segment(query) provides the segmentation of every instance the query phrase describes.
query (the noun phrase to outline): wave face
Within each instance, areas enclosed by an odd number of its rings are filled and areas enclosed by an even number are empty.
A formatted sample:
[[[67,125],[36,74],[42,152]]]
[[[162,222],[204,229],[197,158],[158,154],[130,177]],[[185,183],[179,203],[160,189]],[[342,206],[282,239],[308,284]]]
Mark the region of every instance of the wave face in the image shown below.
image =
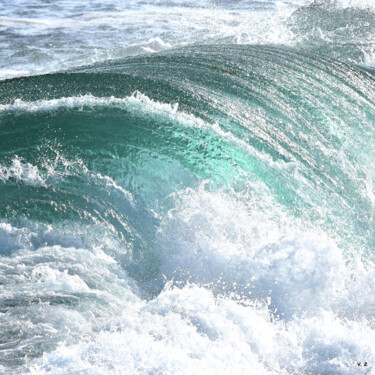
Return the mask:
[[[375,299],[374,234],[375,110],[375,78],[370,72],[332,59],[283,48],[226,44],[186,47],[148,56],[133,57],[53,74],[7,80],[0,83],[0,315],[0,372],[11,374],[208,374],[338,374],[371,373],[375,360]]]

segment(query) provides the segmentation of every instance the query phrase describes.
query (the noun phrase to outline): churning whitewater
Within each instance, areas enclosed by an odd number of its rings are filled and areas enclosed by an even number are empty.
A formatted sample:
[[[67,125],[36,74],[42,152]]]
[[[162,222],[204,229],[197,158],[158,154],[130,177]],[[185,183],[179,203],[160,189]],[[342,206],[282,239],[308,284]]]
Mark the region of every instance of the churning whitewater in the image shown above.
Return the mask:
[[[375,77],[373,68],[375,45],[375,9],[371,1],[350,0],[288,1],[171,1],[83,2],[33,0],[25,7],[7,0],[0,5],[0,256],[0,373],[44,375],[75,374],[375,374],[375,186]]]

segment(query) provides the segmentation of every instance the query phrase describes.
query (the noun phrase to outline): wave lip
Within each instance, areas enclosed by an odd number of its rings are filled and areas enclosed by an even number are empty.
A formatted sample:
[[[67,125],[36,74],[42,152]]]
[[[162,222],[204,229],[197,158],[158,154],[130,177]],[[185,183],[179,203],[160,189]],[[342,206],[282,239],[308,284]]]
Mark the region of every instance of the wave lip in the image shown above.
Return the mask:
[[[98,106],[119,106],[127,104],[127,99],[122,99],[113,97],[105,98],[99,98],[89,94],[81,96],[73,97],[65,97],[57,99],[44,100],[40,100],[33,102],[27,102],[17,98],[12,104],[6,104],[0,105],[0,111],[4,111],[15,112],[20,111],[35,112],[52,111],[64,108],[71,109]]]
[[[113,107],[126,109],[130,108],[141,109],[147,113],[164,114],[168,114],[172,116],[176,114],[178,109],[178,103],[170,104],[161,103],[153,100],[136,90],[132,95],[124,98],[118,98],[113,96],[109,97],[99,97],[89,94],[71,97],[64,97],[56,99],[39,100],[31,102],[16,99],[12,104],[0,104],[0,111],[7,112],[50,112],[62,109],[79,109],[101,107]],[[189,119],[188,114],[184,118]]]

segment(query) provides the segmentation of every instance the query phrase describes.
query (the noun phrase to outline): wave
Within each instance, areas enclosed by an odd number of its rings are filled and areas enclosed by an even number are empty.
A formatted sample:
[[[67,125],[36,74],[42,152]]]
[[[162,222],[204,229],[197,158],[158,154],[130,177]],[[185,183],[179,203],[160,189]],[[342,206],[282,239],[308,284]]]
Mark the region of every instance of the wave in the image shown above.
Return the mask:
[[[362,70],[331,60],[270,47],[222,46],[211,46],[178,50],[153,57],[138,58],[86,68],[74,72],[6,81],[0,86],[1,114],[4,123],[10,123],[8,133],[12,134],[14,127],[22,129],[26,121],[43,135],[45,124],[57,122],[65,129],[73,122],[79,129],[74,139],[71,129],[66,139],[73,149],[64,156],[66,160],[82,160],[89,171],[96,158],[95,147],[84,141],[103,129],[99,121],[105,120],[109,129],[115,129],[118,137],[130,140],[122,151],[109,133],[93,143],[108,154],[111,163],[98,172],[103,176],[119,177],[124,184],[128,183],[132,172],[116,173],[117,165],[131,148],[146,147],[152,155],[147,161],[152,176],[153,164],[174,165],[172,174],[164,177],[173,181],[194,181],[193,175],[227,181],[246,179],[262,179],[284,205],[291,205],[298,215],[305,215],[306,209],[315,211],[316,221],[322,221],[335,233],[349,231],[346,219],[352,215],[354,223],[366,231],[366,220],[373,217],[373,191],[372,174],[374,154],[369,142],[362,142],[373,138],[372,123],[374,116],[374,85],[372,75]],[[60,141],[54,145],[48,144],[45,157],[37,162],[29,162],[26,154],[18,152],[31,174],[34,167],[43,166],[43,160],[51,159]],[[333,207],[341,227],[327,221],[327,212],[322,210],[321,200],[328,203],[322,208]],[[167,185],[158,176],[150,179],[163,190]],[[291,173],[296,186],[304,186],[299,194],[290,183]],[[74,150],[82,140],[85,145],[77,155]],[[9,103],[3,103],[17,93],[21,97]],[[14,157],[11,148],[7,165],[12,165]],[[133,179],[131,190],[139,188],[139,182]],[[12,177],[11,167],[1,173]],[[359,209],[364,220],[359,224],[357,218]],[[358,236],[362,243],[366,237],[362,231]],[[141,185],[148,189],[151,183],[143,181]],[[351,209],[353,198],[357,207]],[[37,82],[38,90],[32,89]]]
[[[369,372],[375,359],[373,318],[374,314],[374,158],[375,80],[371,71],[329,58],[285,48],[223,44],[179,48],[161,53],[96,64],[59,73],[0,81],[0,267],[2,334],[2,370],[12,373],[59,374],[70,373],[214,373],[238,372],[291,374],[302,373],[352,374],[358,368],[357,362],[367,362]]]

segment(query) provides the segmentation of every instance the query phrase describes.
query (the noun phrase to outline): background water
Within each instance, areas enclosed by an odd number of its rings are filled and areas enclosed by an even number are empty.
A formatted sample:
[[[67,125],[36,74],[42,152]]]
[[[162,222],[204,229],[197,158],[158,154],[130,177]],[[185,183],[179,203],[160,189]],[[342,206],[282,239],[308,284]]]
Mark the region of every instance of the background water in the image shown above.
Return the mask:
[[[2,1],[0,10],[0,373],[11,374],[369,374],[375,372],[375,272],[374,261],[375,81],[374,76],[375,8],[371,0],[312,1],[154,1],[105,2],[35,1]]]
[[[141,53],[159,51],[183,45],[220,43],[249,44],[272,44],[298,47],[344,59],[348,61],[374,65],[374,13],[375,5],[372,0],[285,0],[187,1],[141,1],[137,0],[121,1],[110,0],[83,2],[59,0],[53,1],[33,1],[3,0],[0,5],[0,78],[50,72],[89,63],[124,57]]]

